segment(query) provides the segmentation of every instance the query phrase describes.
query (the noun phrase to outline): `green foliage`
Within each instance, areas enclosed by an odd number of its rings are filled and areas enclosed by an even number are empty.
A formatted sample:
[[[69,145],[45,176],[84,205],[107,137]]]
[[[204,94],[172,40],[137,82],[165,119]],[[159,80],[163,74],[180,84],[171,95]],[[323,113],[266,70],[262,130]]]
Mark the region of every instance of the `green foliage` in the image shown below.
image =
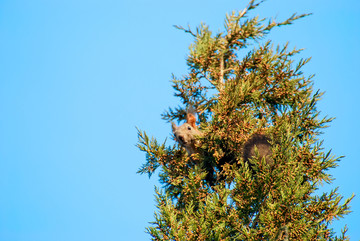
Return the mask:
[[[227,15],[225,20],[224,31],[214,35],[204,23],[194,31],[177,26],[194,37],[187,60],[189,74],[180,79],[173,77],[173,85],[176,96],[180,98],[183,107],[170,108],[162,117],[168,121],[185,119],[186,110],[190,105],[198,111],[200,127],[203,134],[199,139],[198,153],[189,156],[179,145],[167,146],[165,142],[160,145],[155,138],[150,139],[145,132],[138,130],[138,148],[146,153],[146,163],[140,168],[139,173],[151,175],[160,167],[159,177],[163,187],[163,191],[156,189],[157,205],[159,211],[155,215],[155,220],[147,230],[153,240],[346,240],[346,226],[338,238],[329,226],[333,220],[341,218],[349,212],[349,203],[352,197],[340,204],[342,197],[337,193],[337,189],[319,196],[315,192],[322,183],[331,183],[332,177],[326,172],[331,168],[335,168],[342,157],[335,157],[329,152],[324,152],[319,136],[333,118],[321,117],[316,105],[323,94],[318,91],[314,93],[312,86],[312,76],[305,77],[300,70],[310,59],[302,59],[296,63],[292,58],[302,50],[289,50],[288,45],[274,47],[270,41],[263,41],[267,34],[275,27],[291,24],[296,20],[307,15],[294,15],[282,22],[247,16],[249,12],[257,7],[261,2],[251,1],[245,10]],[[258,133],[264,134],[272,140],[272,165],[256,155],[248,162],[244,162],[242,155],[244,143],[252,136]],[[240,50],[246,50],[251,46],[256,46],[240,59]]]

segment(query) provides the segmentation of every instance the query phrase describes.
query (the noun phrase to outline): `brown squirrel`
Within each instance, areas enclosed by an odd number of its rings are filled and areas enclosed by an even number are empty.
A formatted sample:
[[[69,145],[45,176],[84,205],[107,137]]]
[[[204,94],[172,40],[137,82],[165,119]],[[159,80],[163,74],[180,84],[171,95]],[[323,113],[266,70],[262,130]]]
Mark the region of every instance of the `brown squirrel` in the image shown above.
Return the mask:
[[[202,131],[201,133],[196,125],[196,118],[194,114],[190,112],[188,112],[186,118],[186,123],[185,123],[180,126],[176,126],[176,124],[172,122],[172,130],[176,140],[179,144],[185,148],[189,155],[190,156],[197,151],[196,150],[195,144],[197,144],[196,136],[202,136]]]
[[[188,111],[185,123],[180,126],[176,126],[176,124],[172,122],[172,130],[176,140],[181,146],[185,148],[189,155],[190,156],[198,151],[196,149],[196,144],[198,144],[198,139],[197,141],[196,136],[202,136],[202,132],[198,128],[196,125],[196,120],[195,113]],[[246,163],[251,158],[255,157],[256,152],[255,149],[257,149],[258,154],[261,159],[265,157],[266,162],[271,165],[273,162],[271,158],[271,153],[272,155],[270,140],[266,135],[260,134],[255,134],[248,140],[247,140],[243,147],[243,159]]]

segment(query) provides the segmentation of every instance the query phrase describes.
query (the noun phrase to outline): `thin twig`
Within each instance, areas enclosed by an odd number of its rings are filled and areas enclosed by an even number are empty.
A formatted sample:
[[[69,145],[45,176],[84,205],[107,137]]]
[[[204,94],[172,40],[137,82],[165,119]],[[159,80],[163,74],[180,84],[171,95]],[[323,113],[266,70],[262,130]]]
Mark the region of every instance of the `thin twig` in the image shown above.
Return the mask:
[[[183,27],[179,25],[173,25],[174,27],[180,30],[182,30],[187,33],[189,33],[194,37],[198,36],[197,35],[193,33],[189,25],[188,28],[189,29],[186,29]]]
[[[220,58],[220,71],[219,84],[218,82],[220,91],[223,90],[224,80],[224,54],[222,54]]]

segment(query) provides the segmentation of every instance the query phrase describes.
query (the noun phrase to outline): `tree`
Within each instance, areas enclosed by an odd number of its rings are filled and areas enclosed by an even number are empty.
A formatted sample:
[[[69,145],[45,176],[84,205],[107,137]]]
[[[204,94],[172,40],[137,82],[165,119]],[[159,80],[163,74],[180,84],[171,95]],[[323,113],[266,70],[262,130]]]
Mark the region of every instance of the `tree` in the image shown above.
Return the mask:
[[[181,105],[175,108],[171,108],[162,115],[165,121],[184,120],[189,106],[198,112],[198,122],[202,135],[196,137],[199,142],[197,146],[198,151],[190,156],[178,143],[168,146],[165,142],[161,144],[154,138],[149,138],[145,131],[138,130],[139,148],[146,153],[146,163],[140,168],[139,173],[151,175],[160,167],[159,177],[164,188],[156,190],[157,205],[158,211],[155,215],[155,220],[147,230],[153,240],[347,240],[346,225],[338,238],[330,226],[332,220],[341,218],[349,212],[349,203],[353,197],[348,198],[341,204],[342,196],[337,193],[337,189],[319,195],[315,192],[322,183],[331,183],[332,177],[326,171],[336,167],[341,158],[324,151],[323,142],[319,138],[322,131],[331,122],[333,118],[321,117],[316,105],[323,93],[312,90],[313,76],[305,77],[300,70],[310,59],[301,59],[297,62],[292,58],[302,50],[295,49],[289,50],[288,45],[273,47],[272,41],[265,41],[265,37],[273,28],[291,24],[296,20],[308,15],[294,15],[282,22],[249,16],[249,12],[257,8],[262,2],[252,0],[245,10],[227,15],[223,32],[213,34],[207,25],[202,24],[194,31],[190,28],[175,26],[194,37],[187,60],[190,72],[181,79],[174,77],[172,81],[176,96],[180,97]],[[244,162],[243,153],[245,143],[259,133],[268,137],[272,148],[271,155],[272,163],[267,162],[255,149],[256,155]],[[249,52],[244,56],[240,55],[245,50]]]

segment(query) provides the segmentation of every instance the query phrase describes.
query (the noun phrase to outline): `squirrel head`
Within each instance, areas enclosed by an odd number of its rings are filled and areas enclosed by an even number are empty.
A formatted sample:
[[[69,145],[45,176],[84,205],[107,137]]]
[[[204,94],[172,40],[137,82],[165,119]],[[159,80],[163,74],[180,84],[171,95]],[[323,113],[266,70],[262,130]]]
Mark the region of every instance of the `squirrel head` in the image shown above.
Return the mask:
[[[189,155],[190,155],[196,152],[195,145],[197,142],[196,136],[201,136],[202,134],[196,125],[196,119],[195,115],[191,113],[187,113],[186,122],[180,126],[176,126],[176,124],[172,122],[172,130],[175,137],[175,139],[179,144],[185,148]]]

